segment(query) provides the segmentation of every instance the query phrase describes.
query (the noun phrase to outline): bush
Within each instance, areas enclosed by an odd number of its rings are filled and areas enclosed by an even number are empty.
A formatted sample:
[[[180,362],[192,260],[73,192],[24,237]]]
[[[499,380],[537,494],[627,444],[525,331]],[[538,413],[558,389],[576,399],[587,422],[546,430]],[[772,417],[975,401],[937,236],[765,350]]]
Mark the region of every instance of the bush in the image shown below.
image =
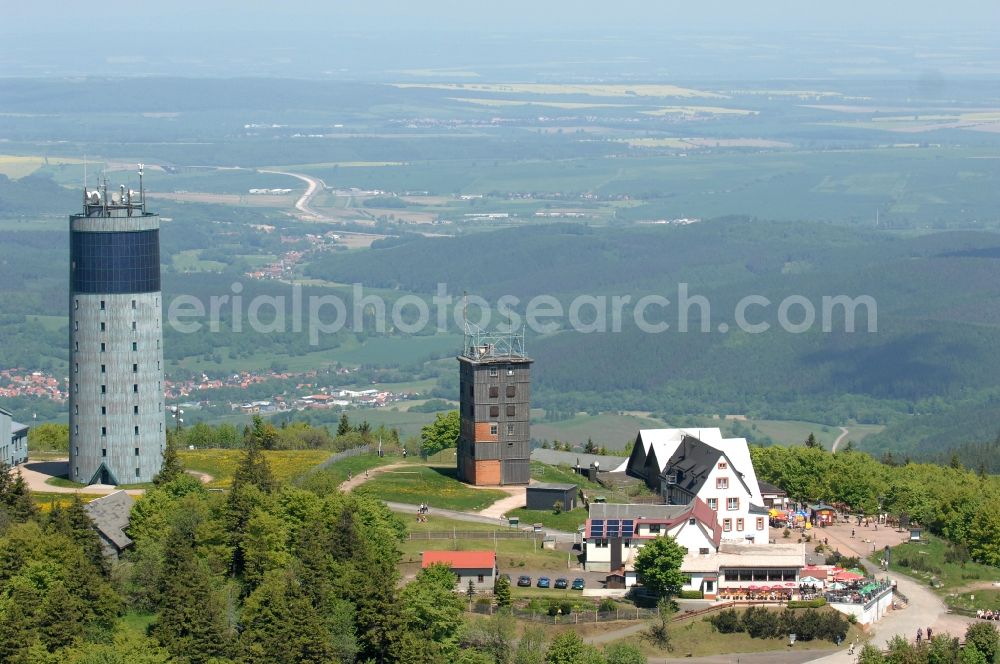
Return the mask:
[[[548,616],[556,616],[559,611],[559,605],[555,602],[550,602],[547,609]]]
[[[706,618],[719,633],[728,634],[742,631],[742,627],[739,618],[735,609],[726,609],[710,617]]]
[[[685,590],[680,592],[679,597],[681,599],[703,599],[704,595],[702,591],[698,590]]]
[[[570,615],[573,610],[573,604],[568,601],[563,601],[558,605],[563,615]]]
[[[605,598],[600,601],[597,611],[602,612],[612,612],[616,611],[618,607],[615,601],[609,598]]]
[[[800,640],[825,639],[834,642],[845,638],[850,627],[849,620],[836,611],[819,611],[812,609],[797,611],[787,608],[779,612],[768,609],[762,606],[750,606],[740,615],[733,609],[723,610],[707,619],[717,631],[724,634],[740,632],[745,632],[753,638],[781,638],[790,633],[795,633]]]
[[[826,600],[824,597],[820,597],[810,600],[792,600],[787,603],[787,607],[790,609],[818,608],[826,605]]]
[[[781,635],[782,631],[778,614],[769,610],[762,606],[751,606],[746,609],[740,619],[740,624],[743,631],[753,638],[772,638]]]

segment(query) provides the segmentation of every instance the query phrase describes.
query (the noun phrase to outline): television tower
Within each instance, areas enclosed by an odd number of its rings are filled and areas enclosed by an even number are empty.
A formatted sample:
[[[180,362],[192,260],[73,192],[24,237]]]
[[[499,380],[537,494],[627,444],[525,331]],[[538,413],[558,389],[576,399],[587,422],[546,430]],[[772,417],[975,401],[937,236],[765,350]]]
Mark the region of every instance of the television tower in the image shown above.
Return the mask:
[[[88,484],[120,484],[149,482],[159,472],[165,447],[159,234],[159,215],[146,211],[142,181],[143,165],[139,164],[139,192],[124,187],[109,192],[106,178],[96,189],[83,188],[83,213],[70,215],[70,285],[69,320],[70,423],[69,476],[72,481]]]

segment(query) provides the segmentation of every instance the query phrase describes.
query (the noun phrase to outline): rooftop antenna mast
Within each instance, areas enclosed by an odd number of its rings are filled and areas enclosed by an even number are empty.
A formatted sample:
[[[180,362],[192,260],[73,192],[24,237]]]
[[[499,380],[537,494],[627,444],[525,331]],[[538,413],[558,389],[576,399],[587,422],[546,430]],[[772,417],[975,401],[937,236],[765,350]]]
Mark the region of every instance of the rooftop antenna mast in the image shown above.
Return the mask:
[[[144,166],[143,162],[138,164],[139,187],[140,199],[141,211],[144,216],[146,211],[145,206],[145,202],[143,184],[143,176]]]

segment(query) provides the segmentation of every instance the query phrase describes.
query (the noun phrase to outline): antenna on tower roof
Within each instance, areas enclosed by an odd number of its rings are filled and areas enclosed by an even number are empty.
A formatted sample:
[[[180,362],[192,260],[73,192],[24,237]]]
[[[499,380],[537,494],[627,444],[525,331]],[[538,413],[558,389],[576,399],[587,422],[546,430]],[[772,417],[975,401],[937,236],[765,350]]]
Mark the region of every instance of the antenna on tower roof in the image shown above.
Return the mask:
[[[143,176],[144,166],[143,162],[138,164],[139,187],[141,210],[142,208],[142,214],[144,215],[146,211],[145,206],[145,201],[143,185]]]

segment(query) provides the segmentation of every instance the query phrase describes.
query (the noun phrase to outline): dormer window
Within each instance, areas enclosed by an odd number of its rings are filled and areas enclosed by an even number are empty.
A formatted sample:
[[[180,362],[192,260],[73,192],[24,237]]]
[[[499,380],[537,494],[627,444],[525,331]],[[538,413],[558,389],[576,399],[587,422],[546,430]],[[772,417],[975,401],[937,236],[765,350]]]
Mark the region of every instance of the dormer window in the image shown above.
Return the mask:
[[[719,462],[717,468],[721,470],[724,470],[728,468],[728,464],[725,462]]]

